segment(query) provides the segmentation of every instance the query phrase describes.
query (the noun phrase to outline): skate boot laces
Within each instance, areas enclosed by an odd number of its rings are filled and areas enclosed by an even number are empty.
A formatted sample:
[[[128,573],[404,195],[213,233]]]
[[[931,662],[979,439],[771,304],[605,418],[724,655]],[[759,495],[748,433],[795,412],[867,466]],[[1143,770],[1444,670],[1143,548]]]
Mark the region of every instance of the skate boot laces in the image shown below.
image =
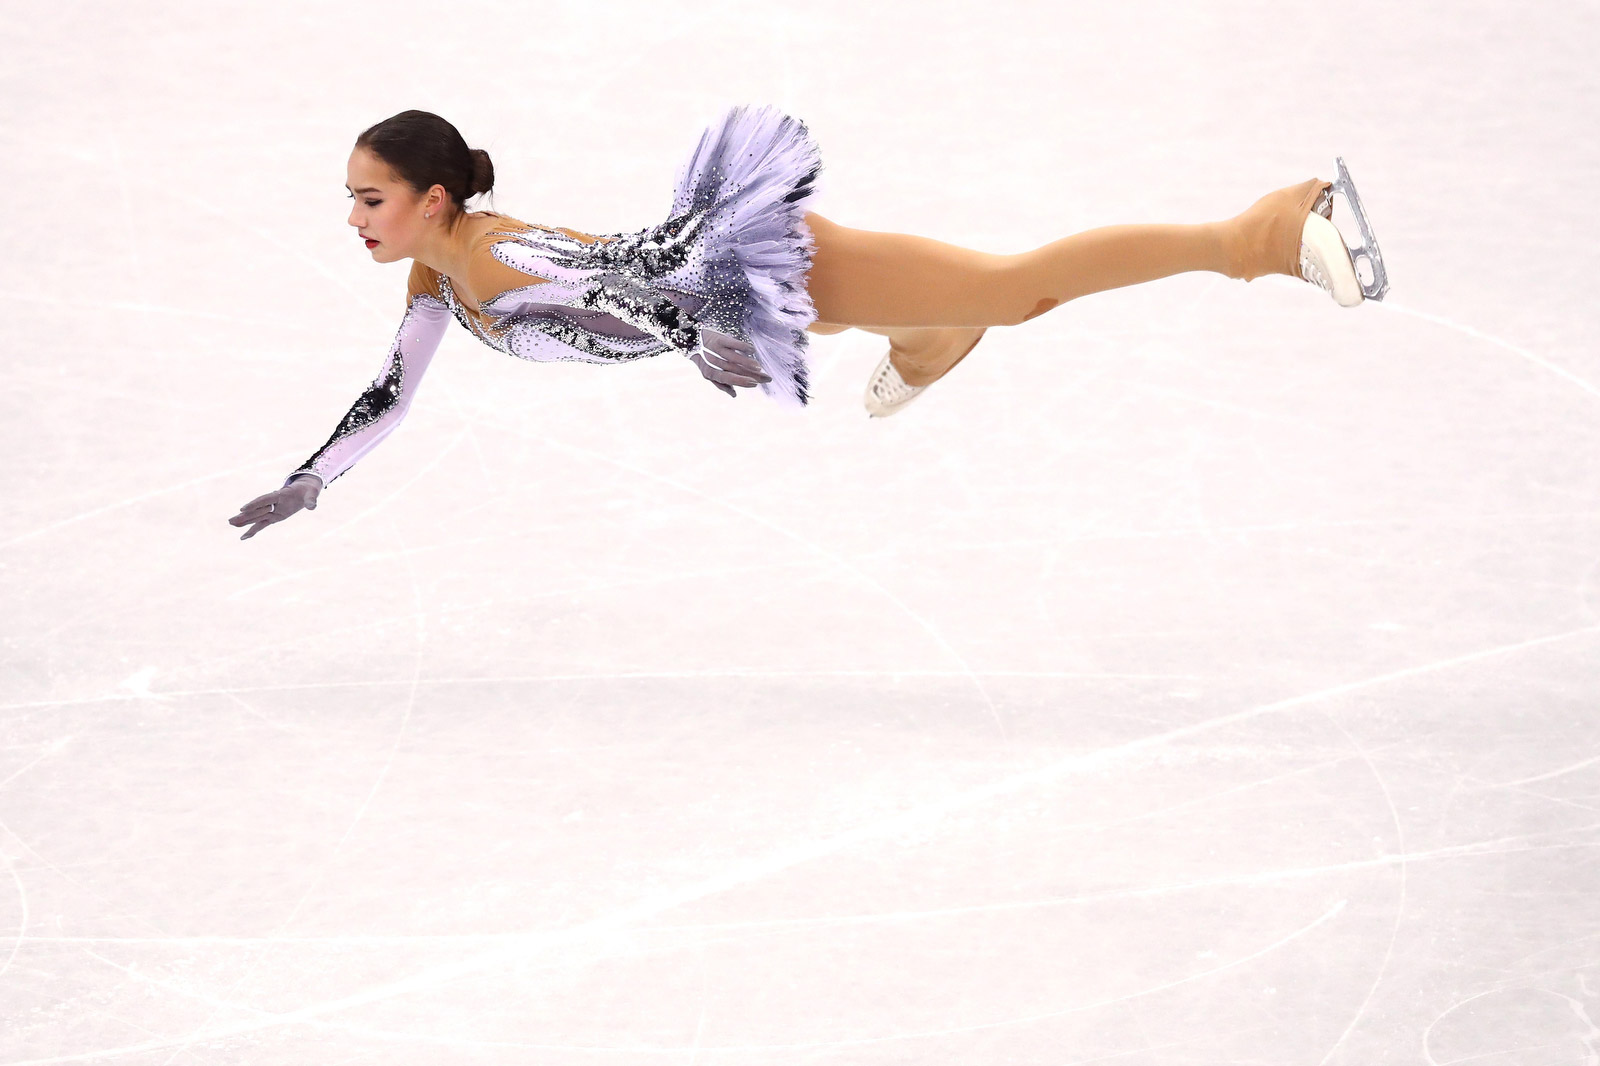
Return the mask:
[[[1302,277],[1307,281],[1330,293],[1333,291],[1332,282],[1320,268],[1310,247],[1303,242],[1300,247],[1299,267]],[[1332,210],[1332,185],[1322,190],[1314,204],[1312,210],[1331,222]]]
[[[1332,202],[1333,188],[1331,185],[1322,190],[1312,209],[1331,221],[1332,213]]]
[[[1309,247],[1302,243],[1299,264],[1303,279],[1330,293],[1333,291],[1332,283],[1319,267],[1315,257]]]
[[[885,357],[871,382],[871,390],[875,398],[885,406],[894,406],[907,401],[921,391],[923,387],[913,386],[906,383],[895,368],[891,359]]]

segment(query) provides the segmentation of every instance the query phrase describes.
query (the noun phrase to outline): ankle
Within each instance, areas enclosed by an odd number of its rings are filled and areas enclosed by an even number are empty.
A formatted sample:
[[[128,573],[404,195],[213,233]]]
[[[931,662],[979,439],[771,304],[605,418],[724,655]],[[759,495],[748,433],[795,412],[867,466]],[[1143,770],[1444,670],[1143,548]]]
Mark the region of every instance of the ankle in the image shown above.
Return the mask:
[[[1278,227],[1273,209],[1276,205],[1268,197],[1258,201],[1244,212],[1217,224],[1221,230],[1226,266],[1224,273],[1231,278],[1248,282],[1265,275],[1278,272],[1275,253]]]
[[[911,332],[911,349],[906,348],[903,338],[891,338],[889,356],[891,364],[904,382],[911,387],[925,387],[940,379],[969,354],[985,334],[987,327],[953,327],[933,327]]]
[[[1216,263],[1209,269],[1232,279],[1248,281],[1259,275],[1261,271],[1252,269],[1254,261],[1250,251],[1250,243],[1239,217],[1206,224],[1216,248]]]
[[[905,384],[914,387],[924,387],[941,377],[941,369],[936,367],[930,368],[911,361],[905,354],[891,346],[889,354],[889,359],[895,370]]]

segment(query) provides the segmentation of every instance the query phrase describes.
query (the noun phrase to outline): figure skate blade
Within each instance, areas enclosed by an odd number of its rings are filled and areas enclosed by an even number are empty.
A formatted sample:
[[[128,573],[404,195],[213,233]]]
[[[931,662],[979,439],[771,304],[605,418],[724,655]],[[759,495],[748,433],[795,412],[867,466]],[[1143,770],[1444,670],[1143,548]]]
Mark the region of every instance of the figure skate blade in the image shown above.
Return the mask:
[[[1351,179],[1342,157],[1336,157],[1337,176],[1328,192],[1330,199],[1333,193],[1342,194],[1361,231],[1362,243],[1348,250],[1365,298],[1381,301],[1389,288],[1385,266],[1376,239],[1360,198]],[[1362,277],[1361,264],[1364,258],[1372,278],[1370,282]]]

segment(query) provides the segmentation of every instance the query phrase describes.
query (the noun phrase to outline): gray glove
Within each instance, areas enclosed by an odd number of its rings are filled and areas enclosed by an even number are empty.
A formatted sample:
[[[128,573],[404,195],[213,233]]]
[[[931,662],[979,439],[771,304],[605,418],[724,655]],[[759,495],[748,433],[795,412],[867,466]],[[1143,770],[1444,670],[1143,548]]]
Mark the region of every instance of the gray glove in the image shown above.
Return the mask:
[[[755,348],[747,342],[702,326],[699,333],[700,345],[698,350],[689,354],[689,358],[700,370],[703,376],[731,397],[737,396],[734,386],[749,387],[772,381],[770,377],[754,357]]]
[[[323,483],[316,474],[298,474],[284,487],[260,496],[241,506],[238,514],[227,521],[235,527],[252,526],[240,539],[249,539],[264,527],[282,521],[298,511],[315,509]]]

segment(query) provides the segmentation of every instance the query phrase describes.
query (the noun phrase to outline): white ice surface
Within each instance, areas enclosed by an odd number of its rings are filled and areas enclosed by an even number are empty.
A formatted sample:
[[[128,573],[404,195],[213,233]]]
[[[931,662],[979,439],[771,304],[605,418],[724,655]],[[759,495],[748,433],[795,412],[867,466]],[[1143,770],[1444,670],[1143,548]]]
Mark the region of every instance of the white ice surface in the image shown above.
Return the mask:
[[[602,4],[9,4],[0,9],[0,351],[0,487],[0,1064],[950,1064],[1595,1066],[1600,1057],[1600,341],[1595,309],[1600,15],[1593,3]],[[882,340],[857,332],[813,339],[818,399],[806,413],[716,393],[679,359],[621,368],[518,363],[451,333],[406,424],[304,514],[243,544],[225,520],[316,448],[381,363],[400,312],[405,267],[374,267],[345,224],[344,159],[358,130],[408,106],[439,111],[495,156],[505,212],[610,233],[664,218],[675,170],[703,125],[732,102],[774,102],[809,122],[826,158],[818,211],[840,222],[1012,252],[1099,224],[1220,219],[1345,157],[1370,209],[1394,282],[1389,301],[1346,312],[1306,284],[1194,274],[1087,298],[990,337],[956,373],[896,419],[868,421],[859,397]]]

